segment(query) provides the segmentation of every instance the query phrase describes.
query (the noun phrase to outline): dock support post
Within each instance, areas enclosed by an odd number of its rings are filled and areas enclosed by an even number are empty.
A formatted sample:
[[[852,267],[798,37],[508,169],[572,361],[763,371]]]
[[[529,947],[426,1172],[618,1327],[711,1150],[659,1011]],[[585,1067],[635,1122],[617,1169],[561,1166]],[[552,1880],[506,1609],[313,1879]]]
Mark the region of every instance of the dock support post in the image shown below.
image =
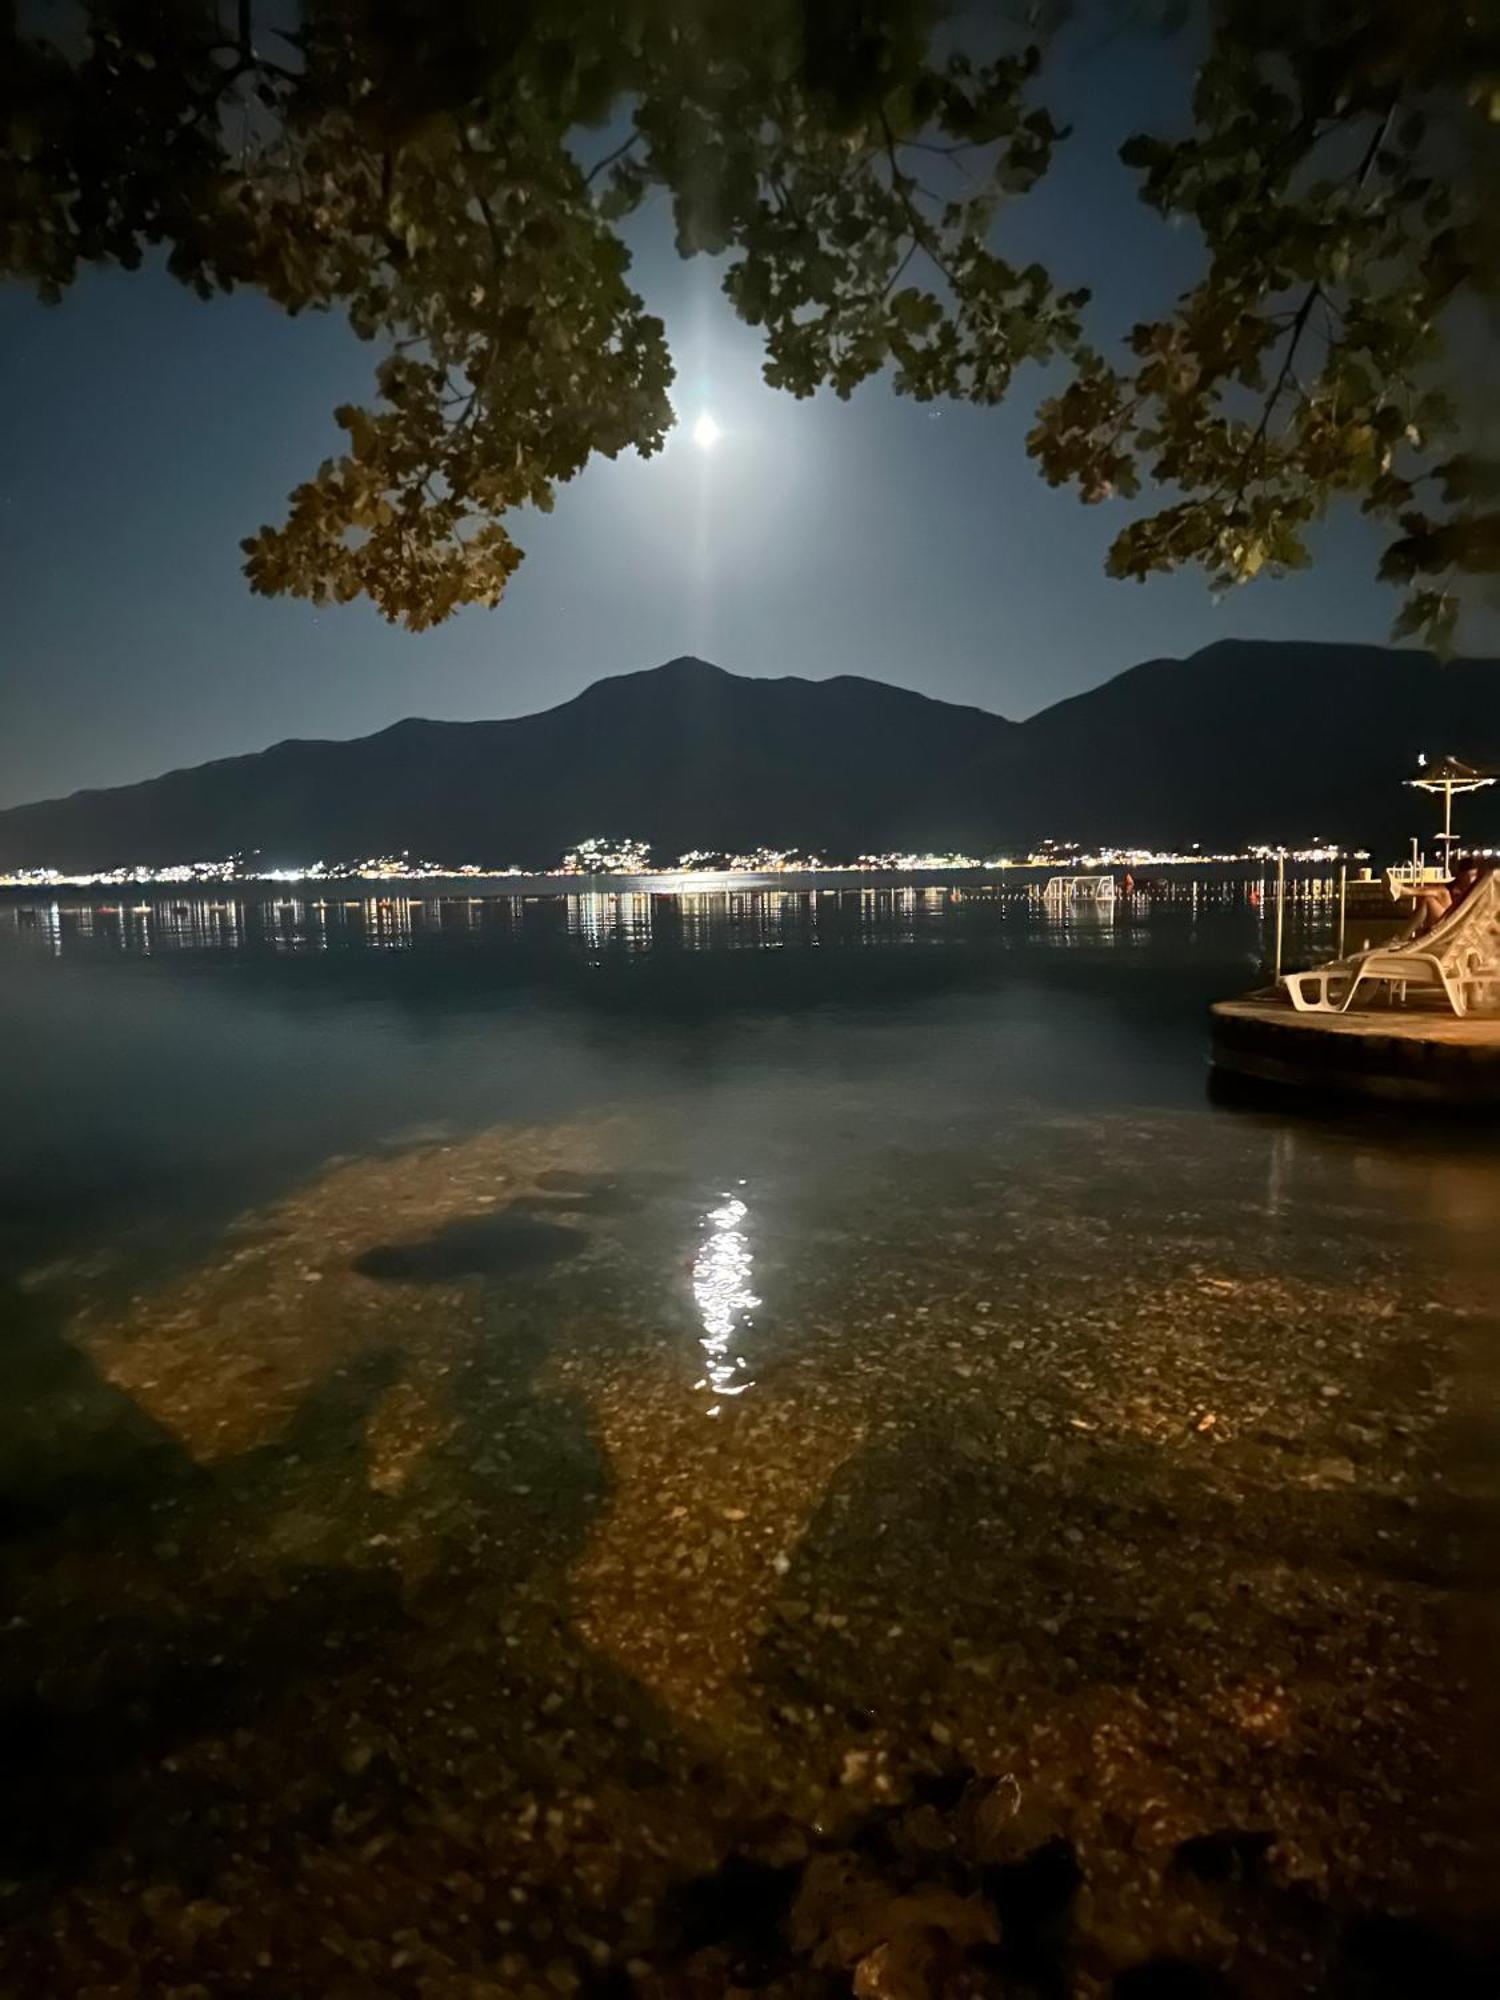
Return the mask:
[[[1345,954],[1347,868],[1347,862],[1341,862],[1339,882],[1339,921],[1336,957],[1342,959]]]
[[[1283,947],[1285,881],[1285,852],[1278,852],[1275,942],[1275,976],[1279,980],[1281,975]]]

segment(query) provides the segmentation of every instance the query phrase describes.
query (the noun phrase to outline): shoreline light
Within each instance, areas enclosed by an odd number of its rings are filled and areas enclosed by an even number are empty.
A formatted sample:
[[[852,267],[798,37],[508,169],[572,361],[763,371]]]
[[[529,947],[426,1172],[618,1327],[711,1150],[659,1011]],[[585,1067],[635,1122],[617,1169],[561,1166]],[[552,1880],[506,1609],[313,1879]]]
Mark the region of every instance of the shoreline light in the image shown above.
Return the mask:
[[[414,882],[462,879],[505,879],[532,882],[629,880],[638,887],[646,882],[663,891],[755,874],[857,876],[918,873],[977,874],[1026,869],[1091,873],[1103,870],[1265,864],[1279,857],[1297,864],[1368,863],[1370,850],[1317,841],[1295,844],[1255,843],[1237,851],[1178,851],[1138,845],[1101,845],[1089,852],[1076,843],[1047,840],[1024,855],[892,852],[837,859],[800,849],[761,848],[739,853],[697,848],[679,856],[674,864],[656,861],[646,841],[622,837],[596,837],[578,842],[554,865],[450,863],[403,853],[357,858],[319,859],[300,865],[270,865],[252,853],[168,864],[67,868],[45,865],[0,870],[0,890],[47,891],[65,888],[118,888],[135,885],[249,887],[259,883]],[[1496,850],[1476,847],[1474,851],[1489,859]]]

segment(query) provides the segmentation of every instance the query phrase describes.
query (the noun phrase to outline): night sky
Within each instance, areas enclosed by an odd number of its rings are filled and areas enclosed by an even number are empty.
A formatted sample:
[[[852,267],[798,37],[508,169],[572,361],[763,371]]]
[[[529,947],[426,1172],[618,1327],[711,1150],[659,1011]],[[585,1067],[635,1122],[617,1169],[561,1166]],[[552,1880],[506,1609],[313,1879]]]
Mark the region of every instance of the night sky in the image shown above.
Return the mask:
[[[862,673],[1018,717],[1099,682],[1137,660],[1234,636],[1383,641],[1395,600],[1372,580],[1380,538],[1349,509],[1329,519],[1313,572],[1213,603],[1197,574],[1125,585],[1102,575],[1104,548],[1127,514],[1046,489],[1022,448],[1045,378],[1031,368],[996,412],[900,402],[876,381],[843,405],[829,393],[801,404],[760,384],[757,335],[733,320],[709,263],[680,264],[659,210],[634,224],[637,285],[666,321],[678,363],[679,432],[656,460],[597,461],[559,497],[555,515],[511,521],[528,559],[497,612],[469,611],[426,635],[389,628],[366,606],[325,609],[252,597],[239,572],[239,537],[281,514],[288,489],[337,444],[333,405],[366,398],[376,353],[327,315],[289,320],[249,293],[205,306],[159,273],[89,273],[58,309],[43,309],[16,285],[0,293],[0,805],[134,779],[293,736],[357,736],[410,714],[457,718],[520,714],[565,700],[595,679],[693,652],[747,675]],[[1102,333],[1164,306],[1195,272],[1194,243],[1145,210],[1112,154],[1131,129],[1173,127],[1185,101],[1185,50],[1148,42],[1060,55],[1045,97],[1076,128],[1041,189],[1009,211],[997,241],[1007,255],[1042,258],[1060,280],[1093,285]],[[724,433],[707,455],[687,435],[706,410]],[[1466,632],[1467,650],[1500,651],[1494,617]]]

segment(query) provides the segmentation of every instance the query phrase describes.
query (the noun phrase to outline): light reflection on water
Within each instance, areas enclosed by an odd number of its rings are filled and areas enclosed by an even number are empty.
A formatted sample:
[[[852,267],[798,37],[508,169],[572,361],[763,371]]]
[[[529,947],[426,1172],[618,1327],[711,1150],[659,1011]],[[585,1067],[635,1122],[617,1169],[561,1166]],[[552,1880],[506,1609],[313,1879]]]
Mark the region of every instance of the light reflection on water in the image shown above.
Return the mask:
[[[748,1204],[740,1195],[725,1190],[719,1205],[704,1218],[706,1231],[698,1247],[692,1274],[693,1292],[703,1328],[701,1343],[706,1359],[706,1374],[695,1387],[707,1390],[714,1400],[705,1413],[712,1417],[721,1414],[720,1397],[737,1397],[754,1384],[746,1372],[749,1364],[739,1350],[741,1330],[754,1324],[748,1315],[762,1303],[751,1288],[753,1257],[744,1225],[749,1213]]]
[[[629,952],[647,950],[652,942],[652,897],[646,893],[583,893],[565,899],[567,933],[570,937],[579,940],[592,955],[612,947]]]
[[[571,895],[346,893],[352,885],[330,885],[329,894],[265,895],[227,889],[213,896],[166,894],[141,903],[74,896],[0,897],[0,933],[60,955],[67,947],[99,942],[128,953],[227,949],[326,950],[336,943],[401,951],[436,936],[541,934],[556,928],[596,960],[611,952],[642,953],[663,942],[675,949],[779,949],[794,943],[949,943],[965,931],[1003,916],[1024,930],[1029,942],[1055,947],[1076,939],[1114,950],[1127,946],[1155,917],[1242,914],[1256,934],[1269,931],[1273,910],[1252,880],[1183,881],[1107,905],[1044,905],[1024,886],[763,887],[666,892],[582,890]],[[1324,939],[1337,905],[1336,883],[1315,879],[1289,889],[1288,915],[1294,931]]]

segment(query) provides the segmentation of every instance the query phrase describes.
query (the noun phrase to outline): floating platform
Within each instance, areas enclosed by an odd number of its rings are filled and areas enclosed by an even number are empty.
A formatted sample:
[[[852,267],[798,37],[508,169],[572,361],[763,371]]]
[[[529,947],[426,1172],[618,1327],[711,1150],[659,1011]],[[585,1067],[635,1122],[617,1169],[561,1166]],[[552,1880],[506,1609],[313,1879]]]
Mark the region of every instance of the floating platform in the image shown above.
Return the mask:
[[[1458,1110],[1500,1112],[1500,1014],[1459,1018],[1435,1009],[1382,1007],[1342,1014],[1298,1013],[1280,991],[1270,990],[1216,1003],[1211,1008],[1213,1070],[1225,1081],[1314,1095],[1368,1099]]]

